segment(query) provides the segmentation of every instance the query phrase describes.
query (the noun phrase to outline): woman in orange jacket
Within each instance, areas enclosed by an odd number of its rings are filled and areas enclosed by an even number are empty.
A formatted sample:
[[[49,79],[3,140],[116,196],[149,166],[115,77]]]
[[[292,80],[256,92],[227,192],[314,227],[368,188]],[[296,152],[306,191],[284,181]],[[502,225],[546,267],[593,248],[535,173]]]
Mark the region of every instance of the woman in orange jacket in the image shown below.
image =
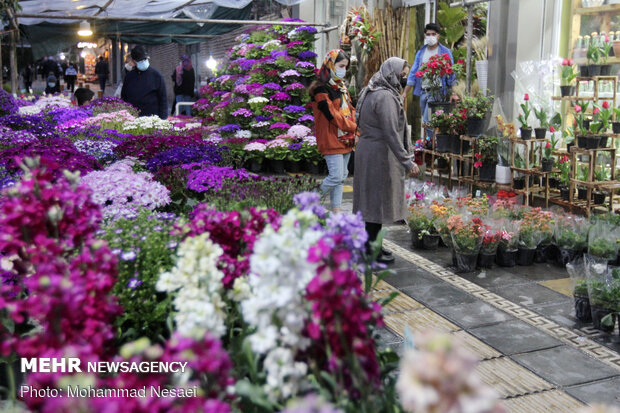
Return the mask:
[[[349,59],[345,52],[339,49],[335,49],[328,52],[318,73],[318,79],[311,84],[309,88],[315,120],[315,133],[319,152],[324,156],[328,167],[328,175],[321,184],[321,191],[323,195],[330,193],[331,212],[339,212],[342,201],[343,183],[348,174],[348,162],[355,143],[356,124],[355,119],[355,111],[347,88],[344,79],[349,63]]]

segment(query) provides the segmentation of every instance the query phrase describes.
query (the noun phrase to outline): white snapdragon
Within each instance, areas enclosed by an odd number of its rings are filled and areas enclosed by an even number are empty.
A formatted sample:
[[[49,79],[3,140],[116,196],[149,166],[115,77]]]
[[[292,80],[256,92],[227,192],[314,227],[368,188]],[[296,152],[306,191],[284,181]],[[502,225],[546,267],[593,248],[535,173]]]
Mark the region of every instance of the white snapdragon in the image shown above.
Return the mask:
[[[156,285],[158,291],[171,293],[177,292],[173,302],[176,311],[174,319],[178,330],[183,335],[196,338],[204,337],[206,331],[220,338],[226,332],[225,323],[225,303],[221,296],[224,292],[222,281],[224,275],[217,267],[218,259],[224,253],[219,245],[210,241],[208,232],[198,236],[188,238],[180,244],[177,253],[178,259],[175,266],[172,270],[161,274]]]

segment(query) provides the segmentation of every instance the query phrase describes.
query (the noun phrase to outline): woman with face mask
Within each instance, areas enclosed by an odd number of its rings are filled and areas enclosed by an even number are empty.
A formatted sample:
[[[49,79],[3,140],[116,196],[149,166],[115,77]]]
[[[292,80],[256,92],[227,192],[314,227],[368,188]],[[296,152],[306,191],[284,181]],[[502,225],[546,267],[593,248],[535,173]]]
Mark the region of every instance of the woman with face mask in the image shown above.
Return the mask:
[[[328,175],[321,184],[321,191],[323,195],[329,194],[331,211],[339,213],[342,201],[343,183],[348,174],[348,164],[355,142],[355,136],[357,127],[355,121],[355,111],[344,79],[349,63],[349,59],[345,52],[339,49],[334,49],[327,53],[316,79],[309,87],[309,93],[311,97],[315,123],[315,132],[318,150],[325,158],[328,168]]]
[[[140,116],[145,116],[158,115],[161,119],[166,119],[168,115],[168,105],[164,78],[158,71],[150,66],[149,58],[143,46],[135,46],[131,52],[131,59],[135,66],[133,69],[126,74],[121,91],[121,99],[137,107],[140,112]]]
[[[430,23],[425,26],[424,35],[424,45],[416,54],[415,59],[407,79],[406,86],[402,94],[405,100],[408,94],[413,90],[413,95],[419,97],[423,123],[428,124],[429,120],[428,105],[431,97],[428,91],[429,86],[426,81],[416,76],[422,65],[435,55],[442,55],[447,54],[453,64],[455,63],[450,49],[439,43],[440,33],[440,26],[435,23]],[[456,78],[453,74],[442,78],[442,84],[443,94],[448,96],[452,86],[456,83]],[[458,95],[452,94],[449,101],[458,101]],[[427,136],[432,136],[432,130],[427,129]]]
[[[360,211],[364,219],[369,239],[368,243],[375,241],[383,224],[391,224],[407,218],[408,214],[405,198],[405,175],[416,175],[420,172],[409,152],[411,148],[410,139],[408,135],[407,121],[401,96],[403,79],[407,77],[409,66],[405,60],[397,57],[391,57],[382,64],[379,71],[371,79],[367,87],[361,91],[357,105],[357,119],[361,134],[356,150],[353,201],[353,212]],[[392,263],[395,259],[390,252],[382,248],[377,261],[386,264]]]
[[[46,84],[45,94],[51,94],[60,93],[60,86],[58,80],[55,75],[51,74],[47,77]]]

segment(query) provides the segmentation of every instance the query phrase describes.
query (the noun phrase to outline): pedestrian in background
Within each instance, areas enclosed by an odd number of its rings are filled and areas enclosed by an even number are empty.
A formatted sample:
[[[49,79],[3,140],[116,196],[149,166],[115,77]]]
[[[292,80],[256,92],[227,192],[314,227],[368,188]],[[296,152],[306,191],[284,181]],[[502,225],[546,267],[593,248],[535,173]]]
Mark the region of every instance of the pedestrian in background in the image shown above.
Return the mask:
[[[397,57],[391,57],[382,64],[379,71],[372,77],[367,87],[362,90],[357,105],[357,119],[361,135],[356,150],[353,201],[353,212],[361,211],[369,238],[367,248],[376,240],[383,224],[391,224],[409,217],[405,197],[405,183],[406,175],[416,175],[420,172],[409,153],[411,146],[401,92],[406,82],[409,66],[405,60]],[[395,261],[391,252],[381,247],[381,253],[376,261],[388,264]]]
[[[74,63],[70,62],[64,74],[65,76],[65,81],[67,85],[67,89],[71,91],[73,94],[75,87],[75,82],[77,78],[77,70]]]
[[[46,80],[46,85],[45,94],[51,94],[60,93],[60,87],[58,79],[54,74],[49,74]]]
[[[99,56],[99,60],[95,67],[95,73],[98,79],[101,91],[104,93],[107,80],[109,74],[109,70],[108,65],[103,56]]]
[[[182,55],[180,61],[171,77],[174,83],[175,103],[194,101],[195,75],[191,60],[187,55]],[[182,106],[179,113],[186,115],[191,115],[191,106]],[[175,107],[173,106],[172,110],[174,114]]]
[[[121,95],[121,99],[137,107],[140,111],[140,116],[158,115],[162,119],[167,119],[168,113],[168,105],[164,78],[159,72],[150,66],[149,58],[143,46],[136,46],[131,51],[131,56],[132,60],[135,65],[135,69],[127,73],[122,86]]]
[[[330,207],[332,212],[339,212],[342,201],[344,181],[348,175],[348,163],[355,144],[355,135],[356,131],[355,112],[349,93],[344,80],[349,63],[349,58],[343,50],[335,49],[328,52],[319,71],[317,78],[309,87],[309,93],[311,98],[315,122],[315,133],[318,151],[324,156],[328,169],[328,175],[321,184],[321,191],[323,195],[330,195]]]

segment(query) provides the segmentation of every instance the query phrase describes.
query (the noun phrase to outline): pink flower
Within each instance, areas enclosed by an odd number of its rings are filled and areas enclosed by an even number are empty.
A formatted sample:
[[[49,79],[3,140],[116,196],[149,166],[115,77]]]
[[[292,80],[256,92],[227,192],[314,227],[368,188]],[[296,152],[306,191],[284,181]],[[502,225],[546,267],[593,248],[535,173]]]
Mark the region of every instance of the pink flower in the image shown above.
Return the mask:
[[[578,113],[582,111],[582,110],[581,106],[577,105],[575,105],[574,108],[575,112]]]
[[[568,62],[568,64],[572,66],[574,63],[573,59],[569,59]]]
[[[556,131],[554,127],[552,126],[554,125],[551,125],[550,124],[549,129],[551,133],[555,133]]]
[[[569,63],[568,59],[564,58],[562,62],[562,65],[567,66],[565,65],[569,65]]]
[[[546,142],[545,148],[551,148],[551,146],[550,142]]]
[[[608,101],[604,101],[602,105],[602,106],[604,109],[608,109],[610,106],[609,102]]]
[[[529,101],[529,95],[526,93],[524,96],[524,101]]]
[[[606,35],[605,38],[605,42],[609,42],[610,40],[609,36]]]
[[[482,162],[480,161],[478,161],[474,163],[474,167],[476,168],[480,168],[482,166]]]
[[[422,71],[417,71],[415,75],[416,75],[416,77],[420,78],[424,76],[424,72]]]
[[[600,113],[600,109],[597,107],[596,106],[593,110],[593,114],[595,114],[595,115]]]

